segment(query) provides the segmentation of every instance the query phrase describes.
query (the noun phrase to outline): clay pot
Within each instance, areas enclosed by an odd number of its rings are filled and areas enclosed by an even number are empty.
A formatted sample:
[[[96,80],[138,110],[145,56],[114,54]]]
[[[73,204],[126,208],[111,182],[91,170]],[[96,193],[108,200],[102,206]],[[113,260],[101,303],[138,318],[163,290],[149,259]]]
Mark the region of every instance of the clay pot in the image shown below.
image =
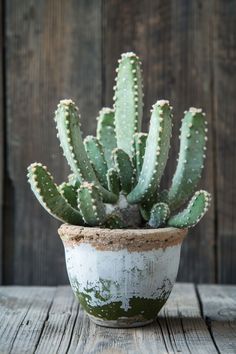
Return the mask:
[[[92,321],[101,326],[114,327],[135,327],[145,325],[155,320],[160,310],[169,297],[177,275],[179,265],[181,245],[184,237],[187,233],[186,229],[167,228],[157,229],[108,229],[73,226],[65,224],[59,228],[59,234],[64,244],[67,268],[70,281],[73,290],[81,305],[87,313]]]

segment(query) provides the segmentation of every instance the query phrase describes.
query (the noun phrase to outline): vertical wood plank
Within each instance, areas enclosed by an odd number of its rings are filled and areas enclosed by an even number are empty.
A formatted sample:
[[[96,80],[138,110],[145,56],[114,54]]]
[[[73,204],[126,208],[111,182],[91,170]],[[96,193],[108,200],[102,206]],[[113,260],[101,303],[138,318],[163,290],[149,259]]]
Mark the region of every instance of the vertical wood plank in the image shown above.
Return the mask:
[[[149,109],[156,100],[162,98],[170,99],[174,107],[174,128],[171,152],[164,180],[164,186],[169,185],[176,165],[176,159],[179,144],[178,140],[180,123],[184,110],[190,106],[202,107],[206,113],[210,125],[208,151],[205,173],[200,186],[214,193],[213,172],[212,111],[212,33],[212,24],[209,15],[212,11],[213,1],[194,1],[190,2],[173,0],[161,1],[148,0],[144,3],[135,1],[123,2],[116,0],[104,1],[103,14],[103,74],[105,85],[104,104],[110,106],[112,102],[112,88],[114,84],[115,70],[117,60],[122,52],[133,50],[140,56],[143,62],[144,85],[145,91],[144,129],[147,129],[150,114]],[[181,260],[179,280],[209,282],[215,280],[215,265],[214,244],[215,240],[214,219],[214,204],[205,218],[195,229],[190,231],[183,247]]]
[[[0,335],[0,349],[1,353],[33,353],[35,350],[41,334],[44,324],[46,320],[50,305],[52,301],[55,290],[54,288],[44,288],[32,287],[28,288],[20,287],[0,287],[0,318],[1,322]]]
[[[3,94],[4,80],[3,72],[4,68],[3,57],[4,57],[3,34],[4,15],[3,10],[3,3],[4,2],[0,1],[0,17],[1,21],[0,32],[0,53],[1,51],[0,60],[0,285],[2,282],[2,278],[3,266],[2,262],[3,250],[3,217],[2,219],[3,213],[3,194],[4,172],[4,98]]]
[[[215,35],[214,40],[214,87],[215,95],[214,100],[215,118],[216,140],[217,164],[216,178],[217,196],[217,210],[218,240],[217,246],[218,252],[218,264],[219,274],[218,281],[221,283],[236,283],[236,275],[235,271],[236,265],[236,260],[235,256],[236,250],[236,220],[235,216],[236,198],[236,190],[235,186],[236,174],[236,116],[235,103],[236,79],[236,0],[226,2],[221,0],[216,0],[215,22],[214,31]]]
[[[78,309],[78,303],[73,294],[71,288],[66,286],[62,286],[57,288],[53,301],[52,305],[49,312],[47,321],[46,321],[35,353],[40,354],[48,353],[49,354],[60,353],[58,352],[66,353],[67,349],[75,322]]]
[[[4,270],[5,282],[9,283],[32,284],[55,284],[67,282],[62,245],[57,235],[58,223],[44,211],[34,198],[26,181],[26,166],[34,161],[41,161],[46,164],[55,176],[57,182],[62,181],[68,173],[68,169],[57,140],[53,117],[54,111],[59,100],[70,97],[78,103],[82,116],[82,122],[86,134],[95,130],[95,117],[101,105],[101,0],[70,0],[66,1],[46,0],[37,2],[30,0],[8,0],[6,4],[6,21],[7,57],[6,61],[7,97],[7,160],[8,178],[7,199],[10,203],[7,213],[7,226],[5,232],[5,247]]]
[[[158,317],[158,319],[162,326],[164,335],[170,343],[172,347],[169,352],[179,353],[177,352],[186,353],[208,353],[210,354],[217,353],[214,343],[213,343],[205,322],[201,316],[200,308],[195,288],[193,284],[176,283],[168,300]]]
[[[202,307],[203,314],[207,321],[213,338],[215,342],[220,353],[227,353],[232,354],[236,352],[236,286],[224,285],[226,286],[218,285],[199,285],[198,288],[199,295]]]

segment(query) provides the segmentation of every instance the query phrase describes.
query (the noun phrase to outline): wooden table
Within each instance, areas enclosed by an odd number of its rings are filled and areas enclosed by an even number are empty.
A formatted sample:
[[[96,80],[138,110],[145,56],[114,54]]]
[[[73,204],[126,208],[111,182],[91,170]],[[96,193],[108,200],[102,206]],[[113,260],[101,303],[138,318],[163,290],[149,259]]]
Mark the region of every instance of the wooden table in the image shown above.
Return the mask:
[[[200,285],[196,287],[192,284],[185,284],[177,283],[167,303],[155,323],[146,327],[134,329],[111,329],[99,327],[90,322],[74,297],[69,286],[51,287],[0,287],[0,353],[40,353],[44,354],[67,353],[85,353],[89,354],[102,353],[122,354],[127,353],[138,354],[161,353],[222,353],[227,354],[236,352],[236,286]]]

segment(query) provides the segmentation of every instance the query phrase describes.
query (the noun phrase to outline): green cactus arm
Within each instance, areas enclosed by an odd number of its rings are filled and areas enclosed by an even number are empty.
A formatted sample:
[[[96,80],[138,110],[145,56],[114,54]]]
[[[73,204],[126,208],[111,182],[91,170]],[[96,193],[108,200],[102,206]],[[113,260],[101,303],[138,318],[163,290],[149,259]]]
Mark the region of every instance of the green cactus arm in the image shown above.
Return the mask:
[[[165,203],[157,203],[151,208],[150,218],[148,222],[148,225],[153,228],[158,228],[162,226],[166,223],[167,218],[169,217],[170,211],[168,205]]]
[[[97,178],[92,166],[86,153],[85,148],[83,144],[82,135],[80,130],[79,121],[78,109],[72,100],[61,100],[55,113],[55,119],[57,126],[58,132],[58,136],[65,155],[70,166],[72,170],[78,179],[82,182],[84,181],[93,182],[99,187],[103,195],[104,201],[113,203],[116,202],[116,196],[111,193],[101,186]]]
[[[117,170],[119,177],[121,188],[121,190],[125,193],[123,194],[127,194],[131,191],[133,184],[134,180],[133,175],[133,168],[131,160],[128,154],[123,151],[122,149],[116,148],[112,152],[116,170]]]
[[[58,188],[59,191],[65,199],[73,208],[77,209],[77,188],[70,184],[65,182],[63,182]]]
[[[117,142],[117,147],[125,151],[131,158],[132,154],[132,142],[134,133],[139,132],[141,128],[141,124],[143,109],[143,100],[142,83],[140,61],[138,57],[133,53],[124,53],[119,61],[119,65],[117,70],[117,74],[114,98],[115,118],[115,127]]]
[[[138,179],[139,176],[142,168],[144,155],[145,153],[146,143],[148,134],[140,132],[141,133],[135,133],[134,136],[133,147],[134,145],[134,153],[133,157],[134,165],[136,169],[136,178]]]
[[[95,226],[102,225],[104,222],[106,217],[105,208],[104,204],[103,204],[101,191],[99,189],[94,183],[83,182],[78,190],[78,207],[81,213],[85,223],[91,226]]]
[[[96,137],[92,136],[87,136],[84,140],[84,146],[92,166],[93,166],[94,170],[99,181],[102,185],[104,188],[108,188],[106,175],[108,170],[107,163],[104,154],[103,148],[102,146]]]
[[[105,222],[105,227],[107,228],[114,229],[118,229],[125,228],[125,226],[124,222],[121,217],[115,214],[115,213],[113,214],[109,214],[106,219]]]
[[[139,178],[137,185],[135,187],[127,197],[128,202],[131,204],[142,202],[149,198],[149,196],[156,193],[167,161],[170,144],[171,130],[172,126],[171,115],[172,117],[169,101],[161,100],[154,104],[150,123],[150,127],[147,139],[145,152],[142,169]]]
[[[112,150],[117,147],[114,119],[114,109],[107,108],[103,108],[99,113],[98,119],[97,130],[97,137],[99,141],[102,145],[104,150],[105,157],[108,167],[109,168],[113,167],[112,154]]]
[[[139,205],[140,212],[144,220],[148,221],[150,217],[151,210],[153,206],[153,205],[157,203],[158,197],[157,193],[155,193],[152,195]]]
[[[77,190],[81,184],[81,183],[78,178],[77,178],[75,174],[73,174],[73,173],[69,175],[68,178],[68,183],[66,183],[76,188]]]
[[[61,100],[55,113],[55,119],[58,132],[58,137],[60,141],[60,144],[71,168],[75,175],[82,181],[87,180],[85,181],[93,182],[98,181],[88,158],[84,147],[81,133],[80,128],[78,109],[75,105],[73,101],[68,99],[69,100]]]
[[[158,196],[158,201],[161,202],[168,203],[168,190],[165,189],[161,191]]]
[[[178,209],[192,194],[196,188],[199,181],[200,180],[204,162],[206,146],[206,135],[207,129],[204,114],[201,109],[191,108],[185,114],[182,123],[180,139],[180,149],[177,167],[173,178],[171,186],[168,192],[168,204],[171,210]]]
[[[115,168],[110,168],[107,173],[107,175],[108,189],[113,193],[117,195],[119,195],[120,189],[120,182],[118,173]]]
[[[209,193],[203,190],[201,190],[196,192],[185,209],[176,215],[172,216],[167,222],[168,226],[169,226],[180,228],[189,228],[195,226],[205,214],[209,208],[210,202],[211,197]]]
[[[61,194],[58,189],[56,185],[53,181],[52,175],[48,172],[46,167],[39,163],[32,163],[28,168],[28,179],[32,190],[38,200],[43,207],[53,216],[63,222],[75,225],[84,225],[84,222],[78,210],[75,210],[66,200]]]

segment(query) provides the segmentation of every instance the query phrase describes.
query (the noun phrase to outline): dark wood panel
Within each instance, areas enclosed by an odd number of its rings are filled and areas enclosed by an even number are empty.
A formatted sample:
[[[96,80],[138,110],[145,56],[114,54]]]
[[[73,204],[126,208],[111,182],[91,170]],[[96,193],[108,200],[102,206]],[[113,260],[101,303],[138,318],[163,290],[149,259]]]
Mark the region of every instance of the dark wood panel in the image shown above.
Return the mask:
[[[104,1],[103,14],[103,75],[105,87],[105,91],[103,100],[105,105],[112,105],[112,87],[114,83],[116,61],[122,52],[133,50],[142,58],[145,90],[144,130],[148,128],[149,110],[152,104],[159,98],[168,98],[174,106],[174,121],[175,125],[173,137],[171,154],[166,171],[164,186],[169,184],[175,168],[178,148],[178,131],[183,111],[190,106],[202,107],[206,113],[210,125],[207,163],[201,186],[213,192],[213,173],[212,110],[212,24],[209,15],[213,10],[213,1],[176,1],[172,0],[162,1],[148,0],[144,2],[131,1],[123,2],[116,0]],[[187,239],[184,244],[182,254],[179,280],[209,282],[215,280],[215,270],[214,247],[215,238],[214,221],[214,204],[207,216],[195,229],[190,231]]]
[[[216,187],[217,193],[217,208],[216,219],[218,227],[218,241],[217,245],[218,255],[218,281],[222,283],[236,283],[236,256],[236,220],[235,216],[236,200],[236,189],[235,185],[236,177],[236,114],[235,103],[236,81],[236,0],[230,1],[217,0],[214,32],[215,33],[214,44],[214,100],[216,135],[217,173],[217,183]]]
[[[41,161],[46,164],[55,176],[57,182],[62,181],[68,171],[57,141],[53,118],[54,111],[59,99],[70,97],[78,103],[83,117],[84,133],[95,129],[95,118],[101,103],[101,0],[66,1],[60,0],[39,1],[25,0],[11,0],[6,2],[6,33],[7,117],[7,157],[8,177],[7,200],[11,203],[7,211],[5,237],[5,247],[4,268],[5,282],[20,284],[55,284],[67,282],[62,245],[57,235],[58,223],[43,210],[34,198],[26,181],[26,166],[33,161]]]
[[[4,111],[3,88],[3,84],[4,86],[3,77],[3,55],[4,51],[3,44],[3,21],[4,17],[3,10],[2,1],[0,1],[0,17],[1,21],[0,32],[0,53],[1,51],[0,60],[0,285],[2,282],[2,255],[3,233],[2,217],[3,209],[3,194],[4,162],[4,142],[3,138],[4,120]]]

